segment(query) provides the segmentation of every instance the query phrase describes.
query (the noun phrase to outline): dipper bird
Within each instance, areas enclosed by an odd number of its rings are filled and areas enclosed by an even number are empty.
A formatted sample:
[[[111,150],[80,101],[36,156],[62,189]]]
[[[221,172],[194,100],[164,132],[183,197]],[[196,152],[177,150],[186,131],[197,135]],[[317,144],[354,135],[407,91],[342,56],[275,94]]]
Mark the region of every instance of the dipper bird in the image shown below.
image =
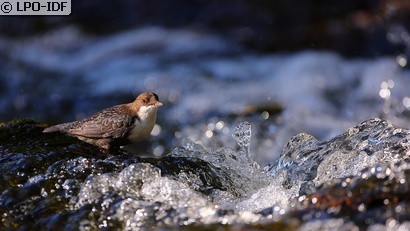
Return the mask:
[[[88,143],[99,147],[103,149],[108,149],[129,144],[138,141],[140,141],[148,137],[154,127],[156,120],[158,107],[163,105],[159,100],[157,94],[146,92],[141,94],[131,103],[114,106],[100,111],[89,117],[82,120],[60,124],[47,128],[43,131],[44,133],[55,132],[61,132],[66,133]]]

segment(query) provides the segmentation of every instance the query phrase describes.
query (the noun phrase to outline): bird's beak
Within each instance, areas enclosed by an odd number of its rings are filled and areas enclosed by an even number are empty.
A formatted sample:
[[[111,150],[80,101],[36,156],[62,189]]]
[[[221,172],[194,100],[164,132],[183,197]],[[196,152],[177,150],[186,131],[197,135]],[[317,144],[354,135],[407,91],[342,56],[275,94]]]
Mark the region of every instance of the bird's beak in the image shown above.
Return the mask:
[[[158,100],[155,104],[156,108],[157,107],[163,106],[163,103],[159,102]]]

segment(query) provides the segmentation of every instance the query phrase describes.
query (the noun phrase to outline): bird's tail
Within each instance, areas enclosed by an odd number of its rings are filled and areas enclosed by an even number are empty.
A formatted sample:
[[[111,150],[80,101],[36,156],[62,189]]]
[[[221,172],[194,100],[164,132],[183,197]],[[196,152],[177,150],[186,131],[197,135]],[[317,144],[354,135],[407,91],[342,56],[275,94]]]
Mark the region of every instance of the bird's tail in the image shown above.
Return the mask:
[[[71,129],[74,124],[74,122],[67,122],[69,123],[65,123],[52,126],[47,128],[43,130],[43,133],[58,132],[66,132],[70,129]]]

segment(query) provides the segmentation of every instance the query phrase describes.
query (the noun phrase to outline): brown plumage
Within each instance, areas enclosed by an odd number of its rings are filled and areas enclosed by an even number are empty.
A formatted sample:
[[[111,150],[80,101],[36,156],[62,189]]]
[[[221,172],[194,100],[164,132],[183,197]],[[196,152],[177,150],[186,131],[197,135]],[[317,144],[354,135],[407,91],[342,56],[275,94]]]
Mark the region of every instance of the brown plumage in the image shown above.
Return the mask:
[[[43,132],[47,133],[52,132],[62,132],[78,138],[83,141],[94,145],[104,149],[109,149],[113,147],[125,145],[145,139],[151,132],[155,124],[158,107],[164,105],[158,100],[158,96],[154,93],[148,93],[146,92],[139,95],[133,103],[123,104],[104,109],[89,117],[82,120],[66,123],[56,125],[45,129]]]

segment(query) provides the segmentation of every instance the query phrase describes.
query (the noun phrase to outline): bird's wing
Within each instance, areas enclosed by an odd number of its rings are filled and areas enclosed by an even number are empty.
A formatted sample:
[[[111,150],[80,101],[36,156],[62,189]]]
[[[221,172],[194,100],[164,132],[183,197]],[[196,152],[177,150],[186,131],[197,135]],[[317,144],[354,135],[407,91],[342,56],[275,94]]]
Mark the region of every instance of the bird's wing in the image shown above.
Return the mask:
[[[121,137],[131,129],[134,122],[136,118],[123,114],[119,108],[110,108],[99,112],[92,116],[81,121],[77,127],[68,130],[68,133],[74,135],[82,136],[90,138],[117,138]]]

